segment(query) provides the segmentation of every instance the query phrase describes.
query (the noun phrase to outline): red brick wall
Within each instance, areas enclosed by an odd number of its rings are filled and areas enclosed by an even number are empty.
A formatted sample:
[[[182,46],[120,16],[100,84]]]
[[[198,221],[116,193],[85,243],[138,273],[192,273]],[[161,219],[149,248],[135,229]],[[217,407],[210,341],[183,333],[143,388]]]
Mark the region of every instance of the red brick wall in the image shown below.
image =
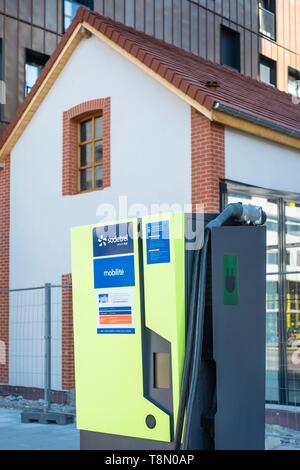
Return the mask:
[[[195,210],[197,204],[203,204],[205,212],[220,212],[220,181],[225,178],[225,158],[224,135],[224,127],[216,123],[213,123],[191,107],[192,143],[192,200],[193,210]]]
[[[0,289],[9,289],[9,243],[10,203],[10,158],[7,158],[5,162],[5,168],[0,169]],[[9,295],[5,292],[0,292],[0,347],[1,351],[0,364],[0,383],[8,383],[8,357],[9,335]]]
[[[97,99],[82,103],[74,107],[63,113],[63,158],[62,191],[63,195],[73,195],[77,193],[78,161],[78,120],[91,113],[103,112],[103,188],[110,186],[111,178],[110,161],[111,157],[110,132],[110,98]]]
[[[71,286],[72,280],[71,274],[62,275],[62,285],[66,287],[62,287],[62,386],[63,390],[68,390],[75,387],[74,357],[74,346],[73,323],[72,294],[72,290]]]

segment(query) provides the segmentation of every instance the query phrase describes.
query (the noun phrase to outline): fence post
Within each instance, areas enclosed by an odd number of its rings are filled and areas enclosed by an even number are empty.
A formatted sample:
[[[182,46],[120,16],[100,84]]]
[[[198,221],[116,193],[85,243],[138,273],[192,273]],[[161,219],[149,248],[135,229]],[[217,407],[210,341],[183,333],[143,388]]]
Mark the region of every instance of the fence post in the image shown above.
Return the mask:
[[[51,283],[47,283],[45,286],[45,364],[44,371],[45,369],[44,392],[44,396],[45,406],[44,404],[45,412],[49,410],[51,406]]]

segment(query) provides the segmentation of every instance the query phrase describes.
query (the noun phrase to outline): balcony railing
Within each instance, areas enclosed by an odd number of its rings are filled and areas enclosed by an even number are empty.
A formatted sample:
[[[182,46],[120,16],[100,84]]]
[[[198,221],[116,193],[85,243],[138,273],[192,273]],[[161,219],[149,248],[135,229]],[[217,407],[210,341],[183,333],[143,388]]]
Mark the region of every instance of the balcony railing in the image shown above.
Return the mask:
[[[262,34],[274,40],[275,40],[276,34],[276,17],[275,13],[271,12],[272,11],[267,10],[260,6],[259,9],[260,32]]]

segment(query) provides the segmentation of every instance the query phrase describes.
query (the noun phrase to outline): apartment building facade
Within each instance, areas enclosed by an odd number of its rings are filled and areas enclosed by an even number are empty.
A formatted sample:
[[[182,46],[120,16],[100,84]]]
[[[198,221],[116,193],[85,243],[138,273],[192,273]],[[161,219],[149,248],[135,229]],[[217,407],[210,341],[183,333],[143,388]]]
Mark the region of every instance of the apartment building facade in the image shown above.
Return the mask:
[[[182,48],[209,60],[229,66],[252,78],[259,79],[280,89],[300,97],[300,3],[296,0],[0,0],[0,79],[6,83],[6,104],[1,104],[0,127],[0,134],[10,121],[19,104],[30,91],[41,70],[54,50],[60,38],[68,27],[78,8],[82,5],[120,22]]]
[[[144,0],[94,0],[94,6],[97,11],[118,21],[123,22],[158,38],[182,48],[209,60],[229,66],[252,78],[261,80],[284,91],[299,95],[298,85],[300,65],[300,3],[296,0]]]
[[[0,5],[1,71],[1,79],[6,83],[6,103],[1,105],[0,130],[1,133],[10,121],[20,103],[24,100],[25,95],[28,94],[41,69],[55,49],[62,33],[62,13],[56,4],[55,0],[48,1],[42,0],[1,0]]]

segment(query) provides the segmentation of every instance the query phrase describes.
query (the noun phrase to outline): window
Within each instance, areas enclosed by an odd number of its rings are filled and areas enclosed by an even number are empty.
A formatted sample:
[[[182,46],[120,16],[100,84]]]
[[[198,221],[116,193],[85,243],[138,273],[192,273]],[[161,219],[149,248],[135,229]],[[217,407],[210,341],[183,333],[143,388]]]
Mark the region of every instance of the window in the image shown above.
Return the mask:
[[[94,1],[92,0],[64,0],[64,31],[66,31],[70,25],[73,19],[76,15],[77,11],[79,7],[83,6],[89,9],[94,9]]]
[[[29,94],[31,90],[39,76],[42,70],[49,58],[49,56],[30,50],[26,50],[25,76],[25,97]]]
[[[95,99],[79,103],[73,107],[63,112],[63,134],[62,132],[63,143],[62,147],[63,151],[62,192],[63,196],[69,196],[90,191],[107,188],[111,186],[111,136],[110,132],[111,126],[111,100],[109,96],[104,98]]]
[[[103,184],[102,162],[103,158],[103,119],[102,114],[99,114],[85,119],[79,122],[79,163],[78,186],[78,192],[90,191],[102,188]]]
[[[260,80],[264,83],[275,87],[276,85],[276,62],[270,59],[263,56],[260,56]]]
[[[288,72],[288,91],[289,93],[297,98],[300,98],[300,72],[294,69],[289,67]]]
[[[232,68],[240,72],[240,34],[237,32],[221,25],[221,64]]]
[[[276,0],[260,0],[259,5],[259,27],[260,33],[274,40],[276,39]]]

